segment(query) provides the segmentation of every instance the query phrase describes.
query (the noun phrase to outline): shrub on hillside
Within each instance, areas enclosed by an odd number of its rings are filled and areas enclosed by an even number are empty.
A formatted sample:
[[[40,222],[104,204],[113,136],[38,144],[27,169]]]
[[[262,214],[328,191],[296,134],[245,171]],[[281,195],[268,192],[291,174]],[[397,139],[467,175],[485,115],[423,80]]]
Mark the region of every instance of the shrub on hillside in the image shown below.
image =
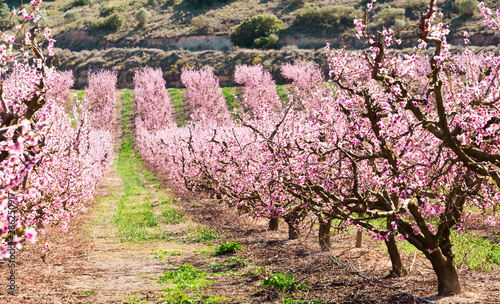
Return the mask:
[[[0,7],[0,26],[3,27],[8,25],[9,19],[11,15],[11,11],[6,3],[2,3],[2,4]]]
[[[249,48],[275,48],[279,38],[279,34],[284,28],[284,23],[274,15],[270,14],[264,14],[251,17],[248,18],[239,25],[234,28],[231,34],[231,41],[237,46]]]
[[[123,5],[115,6],[110,6],[104,5],[99,8],[100,16],[101,17],[106,17],[114,13],[121,11],[125,8]]]
[[[317,6],[308,6],[298,12],[293,21],[293,25],[297,27],[305,27],[317,29],[329,32],[340,32],[345,29],[353,26],[353,19],[362,16],[362,12],[352,7],[334,6],[333,7],[321,8]]]
[[[139,24],[139,26],[143,27],[144,25],[148,23],[151,17],[151,15],[147,10],[147,9],[143,7],[137,13],[135,17]]]
[[[454,10],[458,11],[459,16],[465,18],[474,16],[475,12],[479,11],[478,10],[478,4],[479,4],[477,0],[455,0],[454,6]]]
[[[421,14],[426,12],[428,8],[429,2],[428,0],[399,0],[394,2],[393,3],[392,1],[391,6],[397,8],[401,8],[405,9],[405,16],[410,19],[415,20],[419,19],[421,16]]]
[[[69,3],[65,5],[60,9],[65,12],[75,7],[79,7],[83,6],[88,5],[90,4],[90,0],[74,0]]]
[[[71,22],[76,21],[80,18],[80,13],[78,11],[74,10],[70,10],[66,12],[63,17],[67,22]]]
[[[106,18],[102,18],[97,21],[93,24],[93,28],[97,30],[116,30],[122,26],[123,26],[125,20],[124,16],[114,13],[114,14]]]
[[[290,6],[293,6],[302,7],[309,1],[307,0],[289,0],[288,2]]]
[[[374,19],[377,20],[377,26],[383,26],[388,28],[394,26],[398,27],[397,25],[401,25],[401,21],[403,21],[404,23],[406,9],[402,8],[386,7],[377,14],[375,15]],[[397,22],[398,24],[396,25]]]

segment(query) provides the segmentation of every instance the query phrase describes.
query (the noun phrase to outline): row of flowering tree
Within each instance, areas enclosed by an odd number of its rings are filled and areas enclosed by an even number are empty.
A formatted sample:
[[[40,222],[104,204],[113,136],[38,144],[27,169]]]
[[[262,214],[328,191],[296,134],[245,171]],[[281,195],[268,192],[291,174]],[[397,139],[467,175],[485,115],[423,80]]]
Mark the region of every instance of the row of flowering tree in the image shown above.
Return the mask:
[[[59,73],[54,69],[46,64],[47,56],[53,56],[53,41],[49,27],[43,30],[38,27],[40,5],[42,1],[34,0],[30,11],[25,9],[12,12],[12,16],[21,15],[24,21],[17,29],[17,35],[9,36],[3,31],[0,64],[0,255],[0,259],[9,257],[17,250],[21,249],[23,242],[36,242],[39,234],[45,234],[44,227],[56,226],[66,231],[69,220],[80,212],[85,211],[85,203],[92,199],[98,182],[103,176],[111,163],[113,154],[112,137],[109,128],[96,128],[91,123],[96,115],[100,115],[85,102],[74,106],[71,114],[67,114],[64,108],[73,82],[72,72]]]
[[[245,85],[246,94],[241,106],[228,121],[224,113],[218,81],[210,70],[183,70],[183,78],[193,109],[192,123],[179,129],[171,120],[165,128],[150,132],[138,130],[137,139],[142,154],[189,190],[202,190],[210,192],[220,200],[244,211],[248,216],[273,218],[282,217],[289,224],[291,238],[296,237],[306,221],[317,220],[320,226],[319,238],[322,249],[330,249],[329,231],[336,219],[386,244],[393,264],[393,274],[400,276],[406,273],[396,245],[397,238],[414,246],[429,260],[437,276],[439,294],[461,293],[450,235],[463,230],[463,226],[474,217],[480,215],[493,224],[495,220],[494,207],[500,202],[500,82],[499,78],[500,56],[492,53],[477,55],[467,51],[461,54],[452,54],[446,40],[448,30],[440,23],[434,0],[430,0],[428,11],[417,24],[419,42],[411,55],[396,55],[390,48],[399,43],[392,31],[385,29],[375,35],[367,32],[368,18],[373,2],[369,4],[364,17],[355,21],[359,36],[370,48],[359,52],[327,49],[330,66],[330,80],[327,86],[322,75],[312,64],[300,63],[283,66],[283,76],[293,79],[296,88],[288,103],[282,103],[277,97],[272,79],[260,66],[241,66],[236,68],[235,81]],[[499,31],[500,12],[495,16],[481,3],[480,7],[488,26]],[[167,97],[150,101],[166,111],[171,110]],[[147,114],[156,117],[165,114],[152,111]],[[423,53],[428,47],[433,53],[429,56]],[[155,90],[166,91],[162,83]],[[136,92],[141,90],[140,83],[136,81]],[[162,78],[159,69],[155,77]]]

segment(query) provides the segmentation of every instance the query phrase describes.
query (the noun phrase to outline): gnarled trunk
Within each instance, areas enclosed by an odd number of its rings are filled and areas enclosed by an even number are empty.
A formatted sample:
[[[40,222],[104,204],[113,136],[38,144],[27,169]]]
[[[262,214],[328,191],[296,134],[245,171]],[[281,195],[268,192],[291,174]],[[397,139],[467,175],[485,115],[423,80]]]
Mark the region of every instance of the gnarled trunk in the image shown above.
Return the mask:
[[[321,220],[320,219],[319,234],[319,246],[320,244],[321,251],[330,251],[331,249],[331,241],[330,234],[331,224],[331,220],[326,223],[325,223]]]
[[[429,260],[430,260],[438,279],[438,291],[439,295],[446,295],[461,294],[461,287],[460,283],[457,269],[450,249],[446,250],[437,249],[428,255]]]
[[[278,230],[279,224],[278,217],[271,217],[269,221],[269,230],[273,231],[277,231]]]

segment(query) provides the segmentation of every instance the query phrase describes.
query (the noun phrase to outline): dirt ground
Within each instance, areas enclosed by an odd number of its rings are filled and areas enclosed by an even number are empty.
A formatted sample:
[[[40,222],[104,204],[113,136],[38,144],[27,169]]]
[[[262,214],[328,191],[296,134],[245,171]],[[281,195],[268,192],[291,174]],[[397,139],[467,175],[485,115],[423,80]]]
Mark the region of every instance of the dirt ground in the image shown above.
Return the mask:
[[[279,293],[260,286],[263,277],[272,272],[293,273],[298,281],[308,281],[308,290],[298,292],[301,300],[316,300],[320,303],[424,303],[414,297],[397,292],[396,289],[439,303],[500,303],[500,274],[464,270],[460,273],[464,291],[460,296],[441,298],[436,297],[436,280],[425,260],[419,257],[406,261],[407,265],[412,265],[410,276],[403,278],[382,279],[390,271],[390,261],[376,245],[365,241],[363,249],[353,248],[354,236],[351,232],[333,236],[333,251],[327,254],[320,252],[313,233],[303,236],[297,240],[287,240],[287,232],[283,225],[276,231],[268,231],[264,221],[252,222],[239,218],[236,212],[191,195],[181,200],[187,215],[223,234],[221,241],[237,240],[246,250],[240,253],[262,272],[236,276],[217,276],[209,277],[216,283],[201,289],[203,293],[227,298],[227,303],[274,303],[284,298]],[[48,251],[40,244],[26,246],[18,255],[18,273],[19,295],[12,297],[1,290],[0,303],[161,303],[158,299],[163,294],[161,285],[154,279],[175,265],[189,264],[210,271],[207,265],[211,262],[221,262],[223,258],[200,252],[206,246],[200,243],[188,242],[164,241],[137,243],[123,243],[112,237],[95,238],[88,232],[100,227],[93,227],[86,224],[93,219],[90,212],[73,222],[71,229],[66,233],[48,228],[47,241],[55,245]],[[168,261],[155,259],[153,252],[159,248],[182,252],[182,256],[168,257]],[[349,265],[347,269],[328,256],[332,254]],[[355,273],[361,272],[374,281],[366,280]],[[116,177],[109,175],[108,183],[116,182]],[[139,297],[143,302],[128,301]]]

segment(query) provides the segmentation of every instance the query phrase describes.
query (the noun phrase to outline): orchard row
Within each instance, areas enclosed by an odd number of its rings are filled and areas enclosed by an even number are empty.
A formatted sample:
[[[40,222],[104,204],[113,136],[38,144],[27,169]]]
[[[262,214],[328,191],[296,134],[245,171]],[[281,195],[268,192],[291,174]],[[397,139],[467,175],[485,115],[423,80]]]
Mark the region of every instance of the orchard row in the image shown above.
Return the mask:
[[[295,91],[285,103],[279,99],[272,76],[259,65],[236,67],[234,80],[245,87],[245,95],[239,107],[229,111],[217,79],[210,68],[200,70],[184,69],[181,78],[189,96],[190,122],[181,128],[174,123],[161,70],[149,68],[137,72],[134,79],[138,114],[136,121],[136,144],[142,156],[159,167],[184,189],[208,192],[220,202],[240,209],[246,216],[269,218],[271,228],[275,228],[279,217],[288,222],[290,238],[296,238],[306,222],[315,221],[319,224],[319,243],[323,250],[330,250],[330,228],[339,220],[386,244],[393,266],[393,275],[406,275],[396,243],[397,238],[409,243],[422,252],[432,265],[438,279],[439,294],[461,293],[450,235],[478,222],[494,224],[500,198],[500,83],[499,77],[500,57],[492,53],[476,55],[468,51],[460,54],[452,54],[445,38],[449,31],[441,23],[432,21],[440,17],[431,0],[429,10],[419,23],[419,42],[411,55],[396,55],[390,51],[393,44],[398,44],[393,32],[385,29],[377,36],[366,33],[367,17],[355,21],[359,37],[371,47],[362,53],[327,49],[331,76],[326,80],[319,69],[310,63],[294,63],[282,67],[282,75],[293,80]],[[479,5],[488,25],[498,31],[500,22],[484,5]],[[425,56],[423,50],[431,46],[435,48],[432,56]]]
[[[97,185],[109,168],[113,158],[113,133],[116,80],[116,72],[97,72],[89,76],[89,85],[85,99],[76,102],[69,115],[64,109],[73,81],[72,72],[60,73],[46,64],[47,56],[53,56],[53,41],[49,27],[41,30],[38,25],[41,1],[34,0],[30,11],[25,9],[12,12],[12,16],[21,15],[25,23],[18,26],[17,36],[10,36],[3,31],[0,52],[0,179],[0,259],[9,258],[22,248],[24,242],[34,243],[43,237],[46,226],[56,226],[65,231],[71,218],[86,210],[86,204],[93,199]]]

